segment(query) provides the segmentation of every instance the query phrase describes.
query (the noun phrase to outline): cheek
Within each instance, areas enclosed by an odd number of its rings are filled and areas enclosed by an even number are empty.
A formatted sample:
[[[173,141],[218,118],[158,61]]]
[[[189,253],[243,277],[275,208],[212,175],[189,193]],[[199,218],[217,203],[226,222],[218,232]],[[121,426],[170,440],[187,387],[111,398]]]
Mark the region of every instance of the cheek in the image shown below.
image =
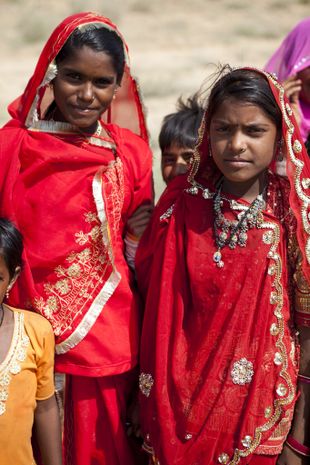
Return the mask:
[[[172,165],[168,165],[170,166],[166,166],[162,167],[162,174],[164,178],[165,178],[169,177],[171,173],[173,168]]]

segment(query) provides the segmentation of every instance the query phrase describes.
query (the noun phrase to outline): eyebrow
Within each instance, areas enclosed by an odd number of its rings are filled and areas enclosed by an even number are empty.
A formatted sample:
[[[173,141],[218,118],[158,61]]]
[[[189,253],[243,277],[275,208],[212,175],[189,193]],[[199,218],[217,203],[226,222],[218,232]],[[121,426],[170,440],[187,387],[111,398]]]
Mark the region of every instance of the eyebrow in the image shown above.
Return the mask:
[[[85,76],[85,73],[82,71],[76,68],[72,67],[68,65],[67,67],[66,65],[60,70],[63,72],[70,72],[82,75],[83,76]],[[103,74],[100,76],[98,76],[94,79],[103,79],[108,80],[112,82],[114,81],[114,76],[104,74],[106,75],[103,75]]]
[[[229,122],[228,120],[222,119],[214,119],[211,121],[211,125],[212,123],[219,124],[224,124],[230,126],[236,126],[237,124]],[[267,127],[272,123],[258,122],[258,121],[256,122],[252,121],[254,122],[250,122],[242,125],[249,126],[262,126]]]

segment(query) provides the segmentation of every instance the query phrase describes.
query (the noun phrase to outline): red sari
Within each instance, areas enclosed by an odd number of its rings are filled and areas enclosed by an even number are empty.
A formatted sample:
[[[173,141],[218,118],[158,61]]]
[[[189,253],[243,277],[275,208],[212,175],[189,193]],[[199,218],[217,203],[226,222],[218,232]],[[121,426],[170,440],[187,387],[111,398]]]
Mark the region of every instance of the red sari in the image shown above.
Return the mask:
[[[39,59],[35,72],[22,96],[10,106],[11,120],[0,132],[1,193],[0,214],[13,220],[24,236],[25,249],[23,273],[10,296],[10,304],[38,311],[51,322],[56,336],[56,370],[72,375],[68,385],[76,402],[69,412],[72,417],[66,419],[67,426],[72,420],[78,436],[70,434],[66,455],[71,458],[77,442],[84,452],[67,464],[117,464],[134,462],[125,433],[126,401],[134,383],[132,375],[128,374],[137,364],[141,315],[138,296],[133,288],[133,276],[125,261],[123,237],[125,233],[127,220],[142,203],[153,201],[152,158],[147,142],[147,134],[142,107],[136,84],[130,73],[126,45],[123,41],[127,60],[120,91],[101,121],[109,137],[84,137],[69,124],[43,120],[46,109],[54,99],[49,82],[54,76],[54,58],[75,28],[93,24],[118,31],[108,19],[91,13],[82,13],[68,18],[56,28],[47,43]],[[101,421],[114,424],[111,434],[119,445],[119,457],[110,453],[109,445],[98,422],[98,411]],[[97,430],[97,437],[88,433]],[[86,384],[89,394],[86,400]]]
[[[161,465],[195,465],[260,463],[259,455],[263,455],[266,463],[275,463],[290,427],[296,395],[296,380],[298,368],[298,353],[292,321],[292,270],[295,254],[293,244],[297,234],[300,248],[304,253],[304,270],[309,278],[309,253],[305,245],[309,240],[309,218],[300,214],[309,210],[310,201],[308,180],[309,167],[306,163],[307,155],[299,140],[300,134],[283,97],[283,91],[274,79],[267,76],[283,115],[283,135],[287,143],[289,181],[276,175],[270,166],[267,201],[259,226],[248,231],[247,247],[230,250],[227,246],[221,250],[225,266],[219,269],[214,261],[213,206],[214,179],[219,177],[208,154],[208,142],[202,126],[199,150],[201,162],[197,176],[176,179],[162,196],[151,223],[140,244],[136,261],[138,280],[146,301],[141,350],[140,396],[145,447]],[[223,203],[224,214],[227,218],[232,212]],[[238,200],[239,208],[247,203]]]

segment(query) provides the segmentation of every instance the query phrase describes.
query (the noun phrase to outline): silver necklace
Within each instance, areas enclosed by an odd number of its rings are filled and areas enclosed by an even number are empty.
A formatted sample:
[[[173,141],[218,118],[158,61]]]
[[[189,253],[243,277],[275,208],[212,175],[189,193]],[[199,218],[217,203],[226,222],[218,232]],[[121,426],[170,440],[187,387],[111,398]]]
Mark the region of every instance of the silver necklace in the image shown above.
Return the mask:
[[[231,249],[235,249],[238,244],[241,247],[246,247],[248,236],[248,230],[256,227],[261,223],[262,219],[261,211],[266,207],[263,197],[264,192],[258,195],[250,205],[249,207],[242,208],[235,220],[228,220],[224,215],[222,211],[223,202],[227,201],[232,209],[232,210],[236,210],[236,202],[225,198],[221,193],[222,187],[222,182],[218,188],[213,197],[214,225],[213,225],[215,240],[215,242],[217,249],[213,256],[213,260],[219,268],[223,268],[224,264],[221,251],[226,245]]]

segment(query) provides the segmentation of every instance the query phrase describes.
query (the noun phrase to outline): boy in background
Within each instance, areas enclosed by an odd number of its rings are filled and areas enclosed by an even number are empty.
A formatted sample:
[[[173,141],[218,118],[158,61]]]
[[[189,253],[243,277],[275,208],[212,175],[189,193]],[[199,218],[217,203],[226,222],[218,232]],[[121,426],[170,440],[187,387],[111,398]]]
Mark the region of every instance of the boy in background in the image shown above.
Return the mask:
[[[178,175],[186,173],[195,147],[198,135],[198,131],[204,112],[204,110],[200,102],[198,92],[184,101],[181,96],[177,102],[177,111],[173,113],[169,114],[164,117],[159,137],[159,143],[162,155],[161,160],[161,165],[162,175],[165,182],[167,184]]]

